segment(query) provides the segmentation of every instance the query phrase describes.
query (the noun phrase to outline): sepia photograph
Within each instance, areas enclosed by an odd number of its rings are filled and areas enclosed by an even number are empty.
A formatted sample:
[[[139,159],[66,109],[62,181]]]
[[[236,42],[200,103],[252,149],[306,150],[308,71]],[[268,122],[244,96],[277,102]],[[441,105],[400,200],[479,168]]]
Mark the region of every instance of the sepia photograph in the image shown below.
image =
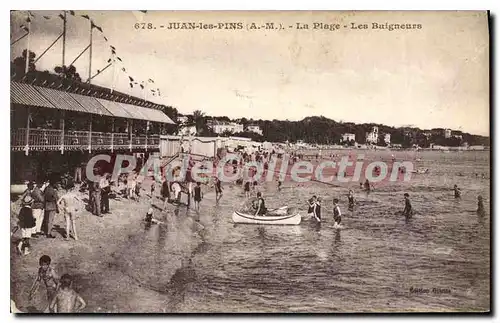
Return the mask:
[[[491,314],[491,223],[490,52],[491,17],[489,11],[153,11],[11,10],[10,23],[10,313],[229,313],[464,313]]]

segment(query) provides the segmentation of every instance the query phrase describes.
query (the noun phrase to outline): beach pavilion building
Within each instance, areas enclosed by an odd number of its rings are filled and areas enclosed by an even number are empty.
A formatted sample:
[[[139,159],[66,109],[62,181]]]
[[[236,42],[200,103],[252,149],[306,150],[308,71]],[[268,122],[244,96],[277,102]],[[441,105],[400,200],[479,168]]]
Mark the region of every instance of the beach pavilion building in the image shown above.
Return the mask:
[[[20,183],[30,180],[44,179],[50,174],[59,174],[66,173],[73,175],[76,168],[84,166],[96,154],[108,154],[115,158],[117,154],[143,154],[146,158],[150,153],[159,152],[160,134],[172,133],[175,129],[173,120],[163,112],[165,106],[150,102],[102,87],[63,80],[49,87],[32,83],[10,82],[11,105],[11,183]]]

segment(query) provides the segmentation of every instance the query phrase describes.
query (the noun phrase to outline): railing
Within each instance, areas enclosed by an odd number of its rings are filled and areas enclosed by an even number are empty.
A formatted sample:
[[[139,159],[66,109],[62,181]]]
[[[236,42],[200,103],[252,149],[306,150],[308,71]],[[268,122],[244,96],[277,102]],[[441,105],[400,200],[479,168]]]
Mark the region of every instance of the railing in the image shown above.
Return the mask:
[[[65,131],[63,136],[62,130],[46,129],[42,129],[34,128],[29,130],[28,145],[26,142],[26,136],[27,132],[25,128],[19,128],[11,131],[11,149],[18,151],[52,151],[59,150],[63,152],[67,150],[121,150],[138,149],[155,150],[159,149],[160,140],[159,135],[154,135],[149,137],[143,136],[132,136],[132,141],[127,133],[110,133],[82,131]]]

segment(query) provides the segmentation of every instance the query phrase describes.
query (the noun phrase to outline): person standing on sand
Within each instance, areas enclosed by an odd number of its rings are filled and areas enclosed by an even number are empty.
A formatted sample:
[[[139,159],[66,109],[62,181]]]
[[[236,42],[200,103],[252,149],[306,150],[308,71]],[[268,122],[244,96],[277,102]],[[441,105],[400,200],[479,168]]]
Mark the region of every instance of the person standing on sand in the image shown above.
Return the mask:
[[[43,182],[40,180],[38,180],[32,192],[32,197],[34,200],[32,207],[33,211],[33,215],[35,219],[36,225],[34,231],[34,235],[37,237],[43,235],[42,230],[42,225],[44,217],[44,202],[43,193],[41,189]]]
[[[28,255],[30,252],[30,239],[34,230],[36,225],[35,220],[33,216],[33,212],[32,207],[33,199],[30,195],[26,195],[22,201],[22,207],[20,210],[18,217],[18,225],[21,230],[22,238],[18,245],[18,250],[21,255]]]
[[[78,240],[77,232],[76,227],[76,214],[79,210],[78,204],[81,200],[77,197],[76,193],[78,190],[76,186],[71,187],[73,188],[68,189],[66,193],[58,200],[58,204],[62,207],[63,212],[66,222],[66,234],[65,239],[69,241],[70,231],[73,231],[73,239]]]
[[[109,210],[109,194],[111,191],[110,183],[108,179],[111,176],[108,174],[104,174],[100,181],[101,193],[101,213],[104,214],[110,213]]]
[[[454,186],[454,195],[455,199],[460,199],[461,197],[461,192],[460,187],[459,189],[456,183]]]
[[[49,181],[49,185],[45,188],[44,195],[44,207],[45,213],[44,217],[45,225],[45,233],[47,238],[56,238],[52,234],[53,223],[56,213],[59,213],[59,209],[57,204],[58,198],[59,200],[58,194],[55,188],[55,179],[53,178]]]
[[[92,193],[93,195],[92,199],[93,203],[92,210],[94,215],[101,217],[102,217],[101,210],[101,193],[102,191],[100,186],[100,182],[101,178],[97,178],[97,180],[96,181],[92,183],[93,187]]]
[[[53,313],[72,313],[79,312],[86,307],[86,303],[81,296],[72,289],[72,279],[70,275],[64,274],[61,278],[60,283],[60,287],[57,292],[49,306],[49,310]]]

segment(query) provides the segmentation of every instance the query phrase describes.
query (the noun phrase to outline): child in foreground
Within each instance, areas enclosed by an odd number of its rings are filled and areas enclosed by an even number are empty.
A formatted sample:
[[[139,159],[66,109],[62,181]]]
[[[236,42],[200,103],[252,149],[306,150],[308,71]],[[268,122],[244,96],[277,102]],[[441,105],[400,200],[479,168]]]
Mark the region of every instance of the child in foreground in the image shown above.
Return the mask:
[[[57,292],[55,296],[50,304],[49,308],[52,313],[70,313],[79,312],[86,307],[86,303],[81,296],[72,289],[72,279],[70,275],[64,274],[61,278],[60,283],[60,287]]]
[[[30,252],[30,239],[34,230],[36,224],[33,215],[33,211],[31,207],[33,200],[29,194],[23,198],[22,207],[19,213],[18,218],[19,219],[18,224],[19,228],[21,228],[22,239],[19,243],[17,247],[20,254],[24,255],[28,255]]]
[[[33,283],[29,293],[29,299],[31,300],[34,294],[38,289],[41,281],[43,281],[46,287],[47,293],[48,304],[50,305],[53,299],[56,294],[59,282],[58,281],[58,276],[54,269],[50,267],[51,263],[51,258],[47,255],[43,255],[39,260],[39,264],[40,266],[35,280]],[[49,306],[48,305],[44,312],[46,312]]]

